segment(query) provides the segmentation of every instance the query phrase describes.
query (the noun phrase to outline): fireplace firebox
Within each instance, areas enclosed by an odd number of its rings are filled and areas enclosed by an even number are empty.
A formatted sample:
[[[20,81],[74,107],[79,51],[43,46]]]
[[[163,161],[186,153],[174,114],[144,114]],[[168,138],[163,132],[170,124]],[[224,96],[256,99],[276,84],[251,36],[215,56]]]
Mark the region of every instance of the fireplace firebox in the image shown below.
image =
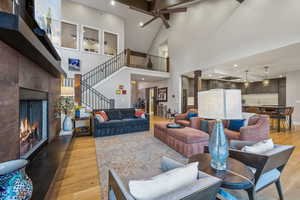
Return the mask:
[[[20,130],[19,128],[20,134],[20,158],[26,159],[34,152],[44,143],[48,140],[48,129],[47,125],[48,119],[48,106],[47,93],[46,93],[24,89],[21,89],[20,94],[20,103],[19,116]]]

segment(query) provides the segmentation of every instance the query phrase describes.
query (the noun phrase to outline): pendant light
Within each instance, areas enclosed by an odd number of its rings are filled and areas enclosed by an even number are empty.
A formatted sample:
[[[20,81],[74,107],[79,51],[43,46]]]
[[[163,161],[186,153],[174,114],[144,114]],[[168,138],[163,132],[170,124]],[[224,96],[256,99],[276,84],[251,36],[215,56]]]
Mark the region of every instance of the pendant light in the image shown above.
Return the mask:
[[[250,82],[248,80],[248,72],[250,71],[246,70],[245,73],[245,83],[244,84],[245,88],[248,88],[250,86]]]
[[[263,81],[263,86],[268,86],[270,81],[269,81],[268,77],[269,71],[269,67],[267,66],[264,67],[265,71],[265,77]]]

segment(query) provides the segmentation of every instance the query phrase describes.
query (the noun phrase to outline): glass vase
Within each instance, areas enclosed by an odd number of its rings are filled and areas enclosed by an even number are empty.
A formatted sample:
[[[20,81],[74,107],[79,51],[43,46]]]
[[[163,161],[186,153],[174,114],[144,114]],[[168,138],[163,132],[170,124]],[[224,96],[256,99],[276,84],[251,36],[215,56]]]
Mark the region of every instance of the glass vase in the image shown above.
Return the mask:
[[[228,145],[228,141],[226,136],[224,132],[224,129],[223,124],[221,120],[217,120],[214,127],[212,134],[209,141],[209,151],[211,155],[211,167],[217,170],[226,170],[227,168],[227,161],[229,154]]]

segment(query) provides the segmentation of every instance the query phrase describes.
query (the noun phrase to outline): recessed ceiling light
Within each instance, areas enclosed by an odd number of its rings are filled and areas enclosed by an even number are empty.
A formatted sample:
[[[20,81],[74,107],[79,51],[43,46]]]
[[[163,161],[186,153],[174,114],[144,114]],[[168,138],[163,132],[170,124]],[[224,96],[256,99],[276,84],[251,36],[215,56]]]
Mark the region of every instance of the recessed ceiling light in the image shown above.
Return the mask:
[[[114,6],[116,2],[114,1],[116,0],[111,0],[110,4],[113,6]]]
[[[145,79],[146,78],[142,78],[143,82]]]
[[[284,76],[282,75],[278,76],[281,78]]]
[[[207,75],[210,77],[212,77],[212,74]]]
[[[234,67],[238,67],[238,65],[236,64],[234,64]]]
[[[145,24],[143,22],[139,22],[139,26],[141,27]]]

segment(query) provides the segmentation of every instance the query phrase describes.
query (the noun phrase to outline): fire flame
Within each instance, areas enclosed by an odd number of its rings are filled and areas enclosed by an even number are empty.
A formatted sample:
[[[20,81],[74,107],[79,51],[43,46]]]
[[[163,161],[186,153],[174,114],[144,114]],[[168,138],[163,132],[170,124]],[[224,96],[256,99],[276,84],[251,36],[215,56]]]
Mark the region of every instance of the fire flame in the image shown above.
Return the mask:
[[[34,131],[38,128],[38,124],[35,124],[31,125],[28,120],[29,119],[24,119],[26,120],[22,120],[20,124],[20,138],[21,142],[25,142]]]

